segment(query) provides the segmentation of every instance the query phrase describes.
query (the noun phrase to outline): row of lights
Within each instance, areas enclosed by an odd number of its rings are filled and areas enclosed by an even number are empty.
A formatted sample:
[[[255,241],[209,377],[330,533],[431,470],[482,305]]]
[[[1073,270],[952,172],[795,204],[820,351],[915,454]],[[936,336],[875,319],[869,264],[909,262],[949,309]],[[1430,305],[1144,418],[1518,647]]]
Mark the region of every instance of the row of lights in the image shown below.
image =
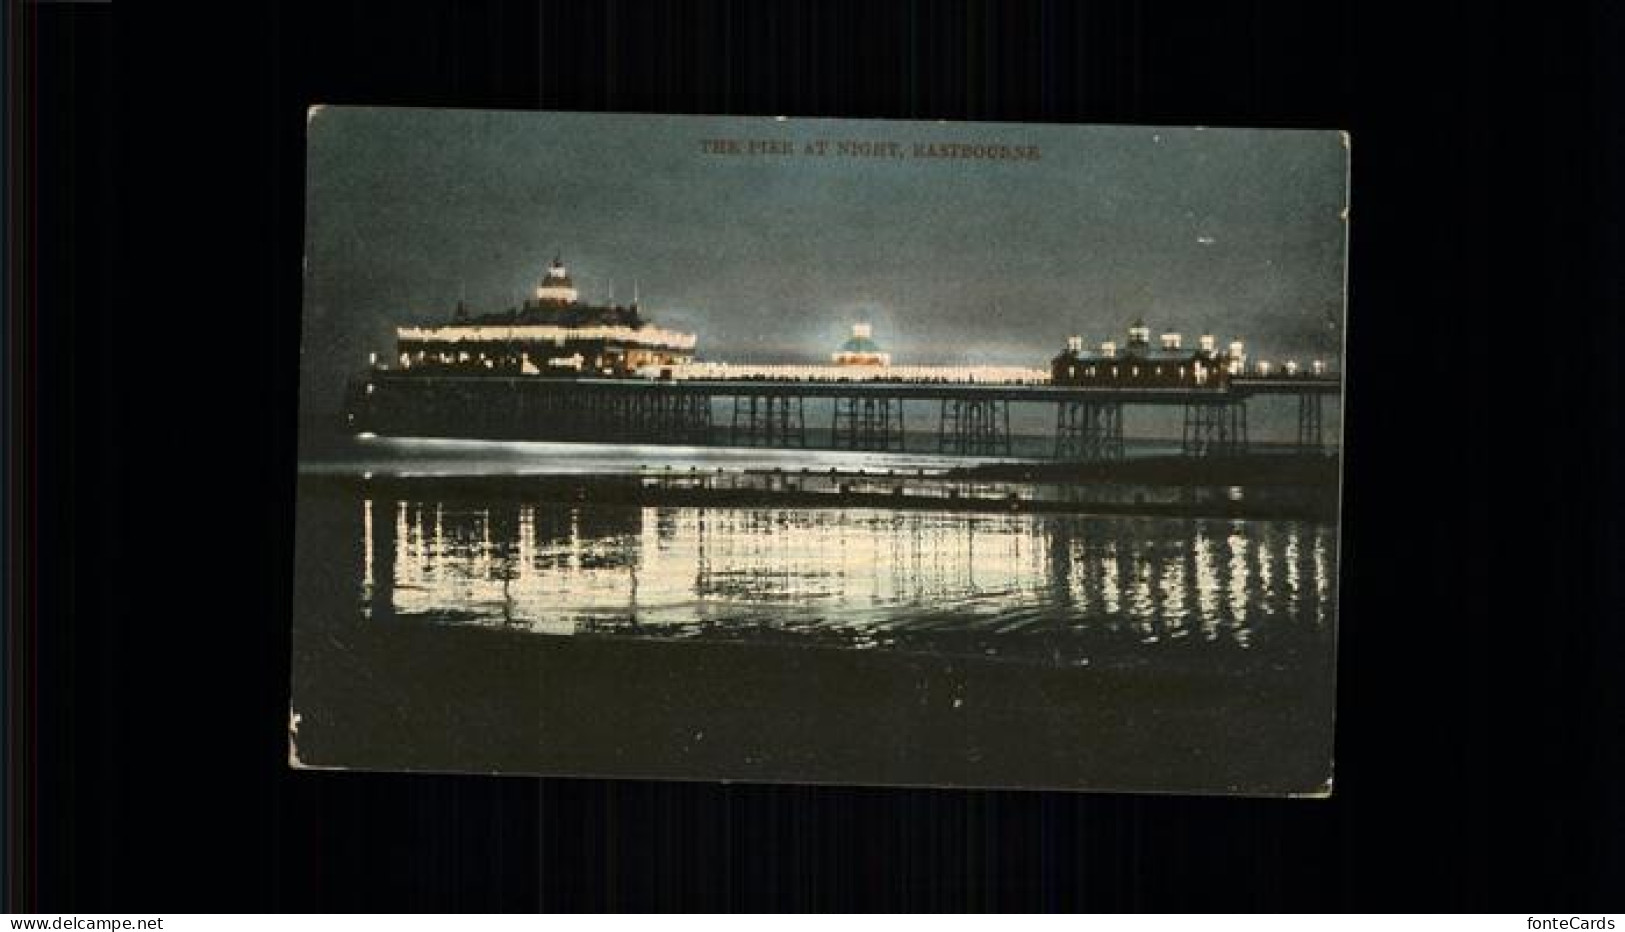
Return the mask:
[[[1190,372],[1196,384],[1206,384],[1210,370],[1199,361],[1191,367]],[[1097,365],[1091,364],[1085,370],[1085,378],[1097,378]],[[1129,377],[1137,379],[1141,374],[1140,365],[1130,365],[1129,370]],[[1120,365],[1110,365],[1109,370],[1110,378],[1120,378]],[[1186,377],[1187,371],[1185,365],[1175,367],[1177,376],[1181,381]],[[1163,374],[1163,368],[1160,364],[1150,367],[1152,375],[1160,378]],[[1237,363],[1232,362],[1227,370],[1232,374],[1239,374],[1240,370]],[[1069,377],[1076,377],[1078,369],[1074,366],[1069,368]]]
[[[1165,332],[1160,337],[1160,349],[1167,351],[1176,351],[1182,348],[1182,335],[1176,332]],[[1210,354],[1215,354],[1217,345],[1216,338],[1213,334],[1203,334],[1198,339],[1198,347],[1200,351]],[[1074,335],[1067,339],[1067,350],[1077,355],[1085,352],[1083,336]],[[1117,357],[1118,345],[1115,341],[1108,340],[1099,344],[1099,352],[1103,357],[1112,358]],[[1244,358],[1244,342],[1237,338],[1229,344],[1229,356],[1233,358]],[[1130,328],[1131,342],[1149,342],[1149,331],[1145,328]]]
[[[575,327],[533,324],[509,325],[451,325],[436,327],[401,327],[396,330],[398,340],[458,344],[507,344],[517,342],[552,342],[559,347],[572,340],[601,340],[630,342],[660,349],[692,350],[697,344],[697,335],[652,327],[635,328],[619,325],[602,325]]]
[[[1290,376],[1295,376],[1301,373],[1302,368],[1296,360],[1289,360],[1282,365],[1283,374]],[[1273,364],[1266,360],[1259,360],[1255,365],[1255,370],[1259,376],[1268,376],[1273,368]],[[1326,365],[1323,360],[1315,359],[1310,364],[1310,374],[1317,376],[1325,375]]]
[[[857,368],[845,366],[740,365],[719,362],[686,364],[673,368],[673,377],[680,379],[716,379],[783,378],[801,381],[959,381],[1009,384],[1037,384],[1049,381],[1041,370],[1004,366],[960,367],[924,366],[888,366]],[[470,362],[470,354],[466,352],[437,354],[440,362]],[[581,356],[549,359],[550,365],[581,367]],[[1274,367],[1268,360],[1258,360],[1253,368],[1257,376],[1268,377]],[[1303,369],[1296,360],[1289,360],[1282,365],[1283,375],[1298,376]],[[1325,360],[1315,359],[1310,364],[1309,373],[1319,377],[1326,373]],[[1231,375],[1243,375],[1244,367],[1237,357],[1226,368]],[[1108,341],[1102,345],[1103,355],[1115,359],[1115,346]],[[403,352],[398,359],[402,368],[410,368],[413,359]],[[476,359],[490,369],[494,361],[481,352]],[[378,364],[378,354],[369,352],[369,365],[375,369]],[[1081,338],[1071,338],[1068,346],[1076,351],[1073,341],[1081,345]],[[1199,364],[1196,369],[1198,380],[1202,381],[1203,369]],[[525,368],[533,370],[524,356]]]
[[[711,363],[693,363],[672,367],[672,377],[679,380],[698,379],[742,379],[761,378],[803,381],[883,381],[970,382],[1004,384],[1041,384],[1049,381],[1046,371],[1032,368],[1009,366],[876,366],[802,365],[769,364],[765,365],[743,365],[715,362]]]

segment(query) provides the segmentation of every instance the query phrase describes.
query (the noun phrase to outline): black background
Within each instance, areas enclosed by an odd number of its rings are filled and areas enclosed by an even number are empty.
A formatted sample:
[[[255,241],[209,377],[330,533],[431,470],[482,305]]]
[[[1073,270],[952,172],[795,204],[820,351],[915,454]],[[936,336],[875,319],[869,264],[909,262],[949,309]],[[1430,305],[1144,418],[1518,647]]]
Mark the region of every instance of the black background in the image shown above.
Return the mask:
[[[1416,4],[1390,11],[1354,1],[1328,4],[1203,4],[1188,10],[1126,3],[702,3],[224,4],[160,24],[136,3],[39,5],[41,262],[39,715],[36,881],[17,903],[59,911],[686,909],[1620,910],[1625,838],[1620,789],[1619,414],[1621,13],[1593,5]],[[305,107],[312,102],[503,108],[1346,128],[1353,134],[1348,433],[1336,797],[1327,802],[288,772],[285,743]]]

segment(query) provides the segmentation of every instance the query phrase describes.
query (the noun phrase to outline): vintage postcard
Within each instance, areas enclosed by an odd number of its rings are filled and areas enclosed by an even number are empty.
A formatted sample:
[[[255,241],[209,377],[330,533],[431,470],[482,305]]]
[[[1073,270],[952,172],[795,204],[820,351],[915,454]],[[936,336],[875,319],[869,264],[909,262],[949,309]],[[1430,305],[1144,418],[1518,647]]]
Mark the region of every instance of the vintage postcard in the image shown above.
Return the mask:
[[[1332,792],[1349,141],[1337,130],[1269,130],[417,110],[330,106],[309,112],[290,759],[302,767],[716,780],[1319,796]]]

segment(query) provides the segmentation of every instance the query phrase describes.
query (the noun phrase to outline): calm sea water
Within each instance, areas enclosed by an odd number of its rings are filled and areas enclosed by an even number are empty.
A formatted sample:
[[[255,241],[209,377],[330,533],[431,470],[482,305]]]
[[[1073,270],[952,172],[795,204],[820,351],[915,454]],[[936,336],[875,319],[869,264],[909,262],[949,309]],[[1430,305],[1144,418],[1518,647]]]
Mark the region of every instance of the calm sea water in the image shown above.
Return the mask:
[[[301,464],[292,692],[301,761],[326,766],[938,785],[1045,786],[1271,793],[1324,791],[1330,776],[1337,547],[1333,522],[807,506],[804,501],[726,507],[571,500],[540,476],[569,475],[568,486],[624,485],[639,471],[712,474],[727,487],[767,468],[909,473],[884,480],[925,488],[950,461],[929,456],[408,441],[341,446]]]
[[[1189,663],[1293,665],[1330,658],[1336,541],[1331,526],[1312,522],[904,512],[867,509],[706,508],[507,503],[482,506],[451,502],[357,498],[353,503],[360,567],[352,588],[355,608],[375,624],[425,623],[503,628],[548,636],[714,639],[983,656],[1063,665]]]

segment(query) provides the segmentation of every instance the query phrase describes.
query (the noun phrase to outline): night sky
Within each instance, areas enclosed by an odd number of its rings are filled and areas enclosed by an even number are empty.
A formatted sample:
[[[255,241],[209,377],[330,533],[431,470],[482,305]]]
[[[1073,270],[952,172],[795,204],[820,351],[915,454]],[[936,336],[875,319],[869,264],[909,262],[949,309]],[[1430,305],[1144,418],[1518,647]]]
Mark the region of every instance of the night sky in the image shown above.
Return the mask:
[[[476,312],[508,308],[532,288],[555,253],[563,257],[585,299],[628,301],[636,282],[646,318],[699,334],[699,357],[735,361],[824,361],[858,318],[873,321],[876,339],[902,364],[969,362],[1042,366],[1076,333],[1091,345],[1117,338],[1134,318],[1183,332],[1188,345],[1204,330],[1247,340],[1249,354],[1273,360],[1335,358],[1341,338],[1348,152],[1338,132],[523,113],[328,107],[310,118],[302,382],[308,411],[335,407],[344,381],[373,351],[390,358],[394,325],[445,321],[460,297]],[[1037,160],[913,158],[915,142],[1039,146]],[[722,155],[702,151],[704,139],[788,141],[796,154]],[[904,158],[835,155],[841,140],[898,142]],[[829,156],[802,154],[816,140],[827,140]]]

